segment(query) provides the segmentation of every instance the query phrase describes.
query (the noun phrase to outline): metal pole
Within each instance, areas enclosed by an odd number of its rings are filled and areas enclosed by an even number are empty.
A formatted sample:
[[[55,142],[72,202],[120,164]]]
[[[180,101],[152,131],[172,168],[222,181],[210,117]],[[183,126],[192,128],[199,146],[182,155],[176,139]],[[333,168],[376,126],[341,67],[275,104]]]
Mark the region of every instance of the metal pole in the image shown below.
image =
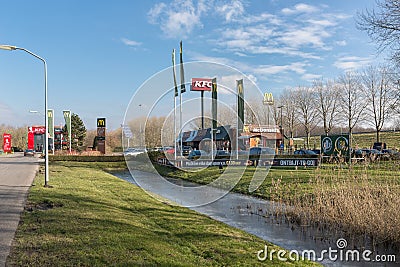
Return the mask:
[[[204,129],[204,91],[201,91],[201,129]]]
[[[177,154],[176,156],[177,150],[176,129],[176,100],[175,91],[174,93],[174,140],[173,138],[174,142],[174,159],[176,162]]]
[[[180,151],[181,167],[182,165],[182,159],[183,153],[182,155],[183,139],[183,132],[182,125],[183,127],[182,122],[182,89],[180,92]]]
[[[43,186],[47,187],[48,186],[49,176],[49,172],[48,161],[49,163],[48,156],[48,148],[49,144],[48,139],[48,121],[46,117],[47,112],[48,108],[48,102],[47,77],[47,65],[45,60],[39,56],[28,50],[24,48],[9,46],[9,50],[20,50],[24,51],[40,60],[44,63],[44,72],[45,92],[45,99],[44,97],[45,103],[44,111],[45,117],[45,167],[45,185]]]

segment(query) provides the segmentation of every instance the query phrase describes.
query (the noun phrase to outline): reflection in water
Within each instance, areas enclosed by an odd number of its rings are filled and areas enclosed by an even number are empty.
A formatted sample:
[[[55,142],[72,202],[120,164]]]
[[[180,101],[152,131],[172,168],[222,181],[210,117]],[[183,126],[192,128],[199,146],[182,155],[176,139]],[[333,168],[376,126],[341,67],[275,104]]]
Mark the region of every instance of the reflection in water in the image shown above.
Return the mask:
[[[267,241],[271,242],[288,250],[296,250],[300,252],[304,250],[315,250],[318,257],[322,250],[331,248],[337,250],[336,240],[342,237],[343,233],[335,232],[324,227],[314,227],[292,223],[284,217],[276,217],[272,213],[274,203],[269,201],[264,200],[235,193],[229,193],[222,198],[206,205],[190,208],[212,218],[255,235]],[[185,203],[185,192],[184,188],[198,186],[197,184],[177,179],[167,179],[172,184],[164,183],[159,183],[157,179],[151,179],[152,174],[138,171],[134,171],[133,176],[147,177],[147,190],[184,206],[190,206],[190,203]],[[364,261],[357,262],[329,261],[327,255],[322,263],[326,266],[399,266],[399,255],[391,249],[378,247],[373,255],[381,255],[396,254],[397,263],[368,263]],[[363,250],[371,249],[371,244],[367,238],[360,244],[359,239],[348,239],[346,250],[360,250],[360,256]],[[113,174],[118,177],[132,183],[136,184],[130,173],[128,171]],[[207,194],[218,194],[218,189],[214,188],[215,192],[207,192]],[[181,190],[177,189],[176,185],[181,185]]]

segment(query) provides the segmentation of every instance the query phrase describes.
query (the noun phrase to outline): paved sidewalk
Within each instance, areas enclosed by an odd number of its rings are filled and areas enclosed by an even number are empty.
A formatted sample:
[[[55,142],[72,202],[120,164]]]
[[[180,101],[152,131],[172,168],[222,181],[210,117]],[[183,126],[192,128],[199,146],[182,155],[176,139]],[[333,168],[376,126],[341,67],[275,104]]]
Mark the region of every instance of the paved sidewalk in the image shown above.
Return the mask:
[[[39,166],[37,158],[29,157],[24,157],[22,152],[10,155],[0,155],[0,267],[5,266],[7,256],[8,256],[14,235],[20,220],[21,211],[23,211],[28,191],[32,183]]]

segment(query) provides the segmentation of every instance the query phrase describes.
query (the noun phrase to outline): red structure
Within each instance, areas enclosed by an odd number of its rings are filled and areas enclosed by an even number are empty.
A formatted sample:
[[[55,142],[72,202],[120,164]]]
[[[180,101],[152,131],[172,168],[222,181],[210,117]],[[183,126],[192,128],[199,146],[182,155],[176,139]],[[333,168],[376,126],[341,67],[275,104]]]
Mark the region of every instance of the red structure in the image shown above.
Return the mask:
[[[3,135],[3,149],[4,153],[11,153],[12,151],[11,147],[12,145],[11,141],[12,139],[11,134],[5,133]]]
[[[30,126],[32,127],[28,127],[28,136],[27,140],[28,140],[27,148],[33,150],[37,152],[42,152],[45,144],[45,132],[46,134],[45,126]],[[49,139],[49,150],[53,150],[52,149],[54,145],[55,150],[60,150],[65,149],[68,145],[66,138],[68,136],[67,134],[63,132],[63,128],[60,126],[56,127],[54,127],[54,140],[50,138]]]
[[[44,147],[45,141],[45,139],[44,141],[46,131],[44,126],[30,126],[32,127],[28,127],[28,143],[27,148],[30,149],[34,150],[37,152],[42,152]]]

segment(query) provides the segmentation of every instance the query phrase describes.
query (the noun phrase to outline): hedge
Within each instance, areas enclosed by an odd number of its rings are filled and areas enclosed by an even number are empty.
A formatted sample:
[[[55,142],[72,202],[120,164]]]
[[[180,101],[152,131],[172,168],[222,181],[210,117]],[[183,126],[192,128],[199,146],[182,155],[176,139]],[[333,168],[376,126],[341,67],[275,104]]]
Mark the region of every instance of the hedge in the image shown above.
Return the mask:
[[[118,162],[125,161],[125,159],[123,155],[111,156],[111,155],[91,156],[71,155],[49,155],[49,161],[67,161],[88,162]]]

